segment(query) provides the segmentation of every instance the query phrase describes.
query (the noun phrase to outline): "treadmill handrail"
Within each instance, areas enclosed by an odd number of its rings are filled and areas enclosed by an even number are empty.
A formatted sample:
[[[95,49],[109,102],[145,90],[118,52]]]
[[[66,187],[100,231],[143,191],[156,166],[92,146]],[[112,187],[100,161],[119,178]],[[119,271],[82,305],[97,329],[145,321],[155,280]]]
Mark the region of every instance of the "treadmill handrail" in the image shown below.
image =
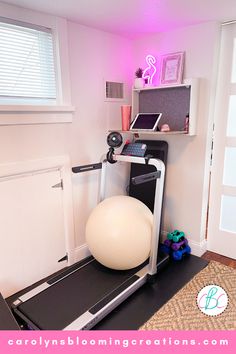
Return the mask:
[[[102,168],[102,164],[100,163],[93,163],[95,164],[90,164],[78,166],[72,167],[72,172],[75,173],[80,173],[87,172],[93,170],[100,169]]]
[[[151,172],[146,174],[138,175],[139,176],[132,177],[131,181],[133,185],[138,185],[152,181],[157,179],[160,178],[161,172],[159,171],[155,171],[157,172]]]

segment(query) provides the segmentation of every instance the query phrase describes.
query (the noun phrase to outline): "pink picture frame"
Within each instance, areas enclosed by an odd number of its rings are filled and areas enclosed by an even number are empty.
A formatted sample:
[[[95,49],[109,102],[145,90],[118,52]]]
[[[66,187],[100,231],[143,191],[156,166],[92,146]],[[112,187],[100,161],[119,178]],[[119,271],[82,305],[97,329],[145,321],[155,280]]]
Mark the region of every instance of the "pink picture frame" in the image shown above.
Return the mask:
[[[161,58],[161,64],[160,81],[160,85],[164,85],[181,84],[182,82],[185,53],[183,52],[175,52],[177,53],[166,54],[168,55],[163,55]]]

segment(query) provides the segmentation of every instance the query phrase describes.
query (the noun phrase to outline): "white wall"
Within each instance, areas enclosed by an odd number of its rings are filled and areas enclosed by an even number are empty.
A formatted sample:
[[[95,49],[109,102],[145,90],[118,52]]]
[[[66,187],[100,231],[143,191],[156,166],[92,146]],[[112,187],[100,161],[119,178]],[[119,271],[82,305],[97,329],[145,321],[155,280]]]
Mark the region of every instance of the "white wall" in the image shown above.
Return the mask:
[[[157,57],[163,54],[179,51],[186,51],[185,78],[197,77],[201,78],[197,131],[196,137],[172,136],[165,139],[169,144],[169,157],[167,174],[164,229],[168,231],[177,228],[184,230],[189,238],[198,245],[204,238],[205,232],[208,175],[209,155],[208,151],[210,145],[208,124],[211,120],[211,106],[209,102],[215,92],[213,87],[216,44],[219,36],[218,24],[209,23],[160,34],[150,35],[134,41],[83,26],[72,22],[68,22],[69,65],[71,81],[72,104],[76,108],[72,123],[16,126],[0,126],[0,159],[1,163],[13,162],[50,156],[66,154],[70,156],[73,165],[97,162],[102,154],[107,150],[106,141],[107,129],[112,128],[120,128],[120,103],[110,103],[104,101],[104,80],[119,80],[127,82],[127,88],[126,103],[130,102],[130,90],[135,69],[139,66],[144,66],[145,55],[151,53]],[[84,225],[90,211],[96,203],[97,191],[97,171],[92,173],[73,176],[73,188],[76,246],[79,247],[84,244]],[[115,187],[112,193],[120,193],[124,188],[125,177],[122,170],[116,166],[117,179],[109,178]]]
[[[69,155],[73,166],[91,163],[99,161],[102,154],[108,150],[106,139],[108,128],[112,126],[121,128],[120,103],[104,102],[104,79],[121,81],[127,84],[125,98],[122,104],[130,102],[130,92],[132,77],[130,70],[132,53],[131,46],[131,41],[115,35],[93,29],[70,22],[68,22],[69,67],[71,80],[72,105],[76,107],[72,123],[62,124],[56,124],[0,126],[0,159],[1,163],[15,162],[64,155]],[[73,185],[75,228],[75,242],[76,246],[84,245],[84,226],[89,213],[96,203],[97,199],[97,172],[73,176]],[[123,190],[122,184],[118,182],[118,194]],[[12,7],[10,9],[16,13],[19,9]],[[117,175],[119,182],[121,172]],[[25,14],[22,8],[19,13]],[[115,179],[112,184],[117,184]]]
[[[219,37],[219,25],[215,23],[207,23],[199,25],[193,26],[173,31],[147,36],[134,42],[134,53],[135,67],[145,67],[145,57],[149,52],[158,58],[158,65],[160,69],[160,55],[181,51],[185,51],[185,65],[184,78],[200,78],[200,85],[198,107],[198,111],[197,132],[195,137],[189,137],[180,135],[172,136],[167,136],[161,139],[167,141],[169,145],[169,149],[167,173],[164,214],[164,230],[169,232],[174,229],[179,229],[185,231],[188,238],[192,241],[192,245],[194,252],[200,254],[200,247],[205,237],[208,178],[209,174],[204,172],[209,172],[210,146],[210,139],[212,123],[212,107],[214,96],[214,85],[216,72],[217,56],[217,52]]]
[[[110,128],[121,128],[120,103],[104,101],[104,80],[127,82],[127,86],[126,103],[130,102],[132,74],[130,69],[132,65],[132,42],[123,38],[73,23],[69,22],[68,27],[69,51],[71,77],[72,99],[72,104],[76,106],[76,113],[72,125],[68,125],[69,143],[69,147],[73,165],[99,162],[101,155],[108,151],[106,140],[107,133]],[[96,171],[73,176],[74,211],[76,230],[76,246],[84,245],[84,230],[85,222],[91,210],[96,205],[97,199],[98,183],[98,174]],[[116,168],[117,173],[117,177],[114,176],[107,179],[115,186],[112,193],[120,194],[123,190],[124,177],[121,173],[126,171]]]

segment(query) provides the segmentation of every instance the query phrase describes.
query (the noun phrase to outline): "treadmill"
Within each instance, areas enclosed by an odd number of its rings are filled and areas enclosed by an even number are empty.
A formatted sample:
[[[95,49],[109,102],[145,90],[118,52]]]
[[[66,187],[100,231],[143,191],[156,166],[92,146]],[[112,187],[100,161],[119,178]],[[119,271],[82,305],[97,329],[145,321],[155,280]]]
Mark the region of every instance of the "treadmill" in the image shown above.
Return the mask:
[[[72,169],[74,173],[80,173],[97,169],[100,169],[100,181],[98,202],[100,202],[105,198],[106,176],[106,170],[107,164],[116,162],[152,166],[154,170],[150,173],[146,173],[132,178],[132,183],[140,185],[149,181],[156,181],[154,197],[153,220],[153,225],[150,257],[145,263],[136,268],[125,271],[112,270],[105,267],[96,261],[93,257],[89,257],[82,261],[73,265],[58,275],[53,277],[19,297],[13,303],[12,308],[16,316],[20,318],[23,323],[25,328],[36,330],[86,330],[90,329],[144,284],[152,278],[157,272],[157,254],[159,239],[163,193],[165,174],[165,164],[159,159],[153,158],[130,156],[113,153],[102,157],[101,162],[89,165],[79,166]]]

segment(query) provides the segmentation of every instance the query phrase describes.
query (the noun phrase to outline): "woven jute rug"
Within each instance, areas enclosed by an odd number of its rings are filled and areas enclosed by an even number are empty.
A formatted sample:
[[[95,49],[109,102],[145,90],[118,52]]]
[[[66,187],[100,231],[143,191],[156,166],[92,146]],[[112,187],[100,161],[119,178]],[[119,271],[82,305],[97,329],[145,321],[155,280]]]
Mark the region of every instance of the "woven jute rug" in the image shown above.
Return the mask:
[[[157,312],[139,329],[143,330],[236,330],[236,269],[231,268],[214,261],[211,261],[208,266],[201,271],[188,283],[179,291]],[[224,312],[216,316],[210,316],[202,313],[197,304],[197,297],[200,290],[205,286],[209,285],[213,284],[221,286],[226,292],[228,296],[228,304]]]

